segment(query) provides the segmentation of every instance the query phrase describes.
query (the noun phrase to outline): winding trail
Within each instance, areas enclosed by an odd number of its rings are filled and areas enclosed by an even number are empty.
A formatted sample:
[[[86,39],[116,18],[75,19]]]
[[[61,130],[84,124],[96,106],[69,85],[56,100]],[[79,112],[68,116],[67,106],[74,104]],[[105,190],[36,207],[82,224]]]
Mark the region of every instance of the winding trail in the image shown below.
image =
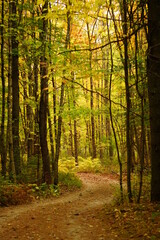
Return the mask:
[[[115,239],[110,234],[109,230],[101,217],[101,211],[104,205],[111,203],[113,196],[112,192],[113,190],[113,186],[119,182],[115,178],[110,175],[85,173],[78,173],[79,176],[83,182],[82,190],[63,195],[57,198],[53,198],[52,200],[47,200],[37,203],[37,202],[27,205],[13,207],[9,207],[0,209],[0,240],[11,240],[15,239],[24,240],[30,239],[35,240],[85,240],[110,240]]]

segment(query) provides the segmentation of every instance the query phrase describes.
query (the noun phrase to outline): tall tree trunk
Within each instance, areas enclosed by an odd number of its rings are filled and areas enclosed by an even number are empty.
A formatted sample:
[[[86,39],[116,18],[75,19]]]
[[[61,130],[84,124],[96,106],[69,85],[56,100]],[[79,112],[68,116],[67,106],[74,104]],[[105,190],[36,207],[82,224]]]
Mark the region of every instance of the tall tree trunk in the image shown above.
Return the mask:
[[[51,184],[52,181],[50,169],[50,161],[48,148],[47,139],[47,124],[48,104],[48,65],[46,57],[46,48],[47,36],[48,20],[46,19],[46,15],[48,12],[48,1],[45,1],[45,3],[42,10],[41,28],[42,32],[40,35],[40,39],[42,43],[42,55],[40,59],[40,67],[41,87],[40,105],[39,114],[39,123],[40,143],[42,156],[43,168],[43,176],[44,180],[47,184]]]
[[[107,52],[102,54],[104,55],[103,58],[103,62],[105,58],[105,54],[107,59],[107,64],[104,63],[105,72],[104,75],[104,80],[105,94],[106,96],[105,101],[105,105],[107,109],[109,108],[109,104],[110,104],[108,100],[109,90],[109,74],[106,73],[109,71],[109,54],[107,50]],[[112,137],[111,133],[111,129],[109,116],[110,115],[106,114],[105,119],[105,125],[106,139],[108,143],[109,141],[109,148],[107,150],[107,156],[109,156],[110,160],[113,158],[113,149],[111,135]]]
[[[1,128],[0,142],[1,156],[2,170],[2,174],[5,178],[6,174],[6,154],[5,137],[4,125],[5,121],[5,84],[4,67],[4,0],[2,0],[1,13],[2,14],[1,19],[2,17],[1,26],[1,70],[2,88],[2,111]]]
[[[148,18],[148,87],[149,99],[150,117],[151,139],[151,172],[152,176],[151,183],[151,201],[153,202],[160,201],[160,13],[159,15],[160,9],[160,2],[156,0],[148,0],[148,9],[149,13]]]
[[[60,145],[61,141],[62,125],[62,114],[64,102],[64,96],[65,84],[62,80],[61,89],[60,103],[59,107],[60,107],[58,119],[58,124],[56,136],[56,150],[55,154],[54,169],[54,184],[55,186],[58,185],[58,163],[60,151],[61,143]],[[71,15],[70,10],[71,2],[72,1],[68,0],[68,4],[66,5],[67,11],[67,31],[66,35],[65,48],[67,49],[70,43],[70,35]],[[62,73],[65,74],[65,72]],[[55,102],[55,99],[54,100]]]
[[[11,70],[12,57],[11,54],[11,17],[11,5],[9,2],[9,10],[8,27],[9,34],[8,39],[8,94],[7,101],[8,111],[7,134],[7,144],[9,151],[9,179],[14,182],[16,182],[16,178],[14,161],[13,150],[13,145],[12,128],[12,87]]]
[[[19,139],[20,141],[19,132],[19,78],[18,59],[18,41],[17,39],[18,35],[17,16],[17,0],[12,0],[14,1],[10,1],[11,9],[11,22],[12,32],[11,37],[12,65],[11,75],[12,81],[12,126],[13,146],[13,151],[15,167],[16,176],[18,177],[21,173],[21,167],[20,154],[20,150]]]
[[[113,57],[113,51],[110,37],[110,33],[109,24],[107,20],[108,41],[109,39],[110,44],[110,48],[111,64],[111,70],[109,84],[109,108],[110,120],[113,133],[116,147],[118,163],[119,165],[120,176],[119,178],[120,188],[121,198],[121,202],[123,202],[123,183],[122,179],[123,175],[122,168],[122,162],[120,156],[119,148],[116,132],[114,125],[113,119],[112,108],[112,101],[111,97],[112,89],[112,75],[114,66]]]
[[[135,63],[136,79],[136,88],[139,98],[140,96],[141,102],[141,139],[140,160],[140,183],[138,197],[137,201],[139,204],[142,191],[143,179],[144,160],[144,152],[145,136],[144,119],[144,93],[141,94],[138,84],[139,80],[138,65],[137,56],[138,58],[138,44],[137,33],[135,33]]]
[[[128,196],[130,203],[132,200],[131,181],[131,173],[132,157],[132,153],[131,138],[130,133],[131,135],[130,126],[130,119],[131,103],[129,87],[128,67],[128,43],[127,36],[128,32],[127,19],[127,4],[126,0],[123,0],[123,15],[124,23],[123,27],[124,39],[124,67],[125,79],[126,97],[127,108],[126,117],[126,136],[127,154],[127,186]]]
[[[27,104],[27,132],[28,130],[27,139],[27,148],[28,162],[29,164],[30,159],[34,154],[34,136],[33,132],[34,128],[34,121],[33,110],[31,106],[29,105],[31,104]],[[28,76],[29,84],[28,88],[29,87],[28,91],[29,95],[29,98],[32,98],[33,96],[33,86],[31,85],[33,85],[32,81],[33,83],[32,72],[30,65],[29,67],[29,72]]]
[[[58,121],[57,133],[56,142],[56,150],[54,162],[54,185],[57,186],[58,184],[58,163],[60,151],[61,144],[60,143],[61,139],[62,119],[62,113],[63,109],[64,95],[64,89],[65,85],[62,81],[61,89],[60,106]]]
[[[48,119],[49,131],[50,141],[51,155],[51,159],[52,169],[52,173],[53,175],[54,165],[54,155],[55,157],[54,148],[53,133],[52,128],[52,124],[51,119],[50,110],[48,107]]]
[[[73,135],[72,124],[72,120],[70,116],[69,119],[69,145],[71,146],[67,147],[70,149],[68,149],[68,153],[71,154],[72,158],[74,155],[73,140]],[[70,112],[70,105],[71,97],[73,96],[70,96],[70,92],[68,90],[68,108]]]
[[[93,111],[94,105],[93,88],[93,78],[91,73],[90,80],[90,91],[91,89],[90,96],[90,101],[91,117],[91,135],[92,139],[91,137],[92,143],[92,157],[93,159],[96,158],[97,153],[96,149],[95,132],[95,123]],[[88,35],[89,49],[91,49],[91,39],[89,25],[87,22],[87,31]],[[91,72],[92,68],[92,53],[90,50],[89,55],[89,69]]]
[[[78,167],[78,144],[77,129],[77,121],[78,120],[74,119],[74,151],[75,163]],[[72,88],[73,102],[74,108],[76,108],[76,104],[75,89],[74,84],[72,84]],[[72,74],[72,79],[74,82],[74,71]]]

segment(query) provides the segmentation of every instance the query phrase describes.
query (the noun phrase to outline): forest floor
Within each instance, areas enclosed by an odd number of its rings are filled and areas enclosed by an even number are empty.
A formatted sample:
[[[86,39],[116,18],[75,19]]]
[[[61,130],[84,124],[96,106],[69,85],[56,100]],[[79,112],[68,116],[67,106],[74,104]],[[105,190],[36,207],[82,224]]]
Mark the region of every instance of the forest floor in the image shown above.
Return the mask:
[[[56,198],[40,201],[25,205],[1,208],[0,211],[0,240],[11,240],[16,239],[25,240],[29,239],[38,240],[48,240],[52,239],[59,240],[100,240],[131,239],[160,239],[160,234],[159,214],[159,207],[153,220],[145,216],[146,213],[148,217],[148,209],[141,207],[134,206],[131,208],[113,208],[111,205],[113,198],[114,186],[118,185],[118,180],[116,176],[104,174],[78,173],[79,176],[83,183],[83,187],[79,190],[72,192],[66,192]],[[148,231],[148,226],[151,228]]]

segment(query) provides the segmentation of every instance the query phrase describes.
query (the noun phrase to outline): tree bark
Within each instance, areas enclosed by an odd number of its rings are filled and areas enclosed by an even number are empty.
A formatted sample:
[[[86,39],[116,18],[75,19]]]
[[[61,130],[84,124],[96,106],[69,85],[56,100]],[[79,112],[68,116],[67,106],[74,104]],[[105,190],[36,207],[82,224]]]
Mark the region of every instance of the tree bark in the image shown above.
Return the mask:
[[[43,17],[41,21],[42,26],[41,27],[42,32],[40,35],[40,39],[42,43],[42,55],[40,59],[40,67],[41,87],[40,105],[39,114],[39,123],[40,143],[42,156],[43,168],[43,176],[44,180],[47,184],[51,184],[52,181],[50,169],[50,161],[48,148],[47,139],[47,124],[48,104],[48,65],[46,57],[46,49],[47,35],[48,21],[45,17],[48,12],[48,1],[45,1],[45,3],[42,10],[42,15]]]
[[[123,175],[122,168],[122,162],[120,156],[119,148],[116,132],[114,125],[113,119],[112,108],[111,94],[112,92],[112,75],[114,66],[113,57],[113,53],[112,44],[110,43],[110,49],[111,63],[111,70],[109,82],[109,108],[110,120],[113,133],[116,147],[118,163],[119,165],[120,178],[119,176],[120,190],[121,198],[121,202],[123,202],[123,183],[122,179]],[[111,43],[110,35],[110,31],[108,21],[107,22],[108,39]]]
[[[149,0],[148,3],[148,67],[148,89],[149,99],[150,117],[151,139],[151,172],[152,176],[151,183],[151,201],[153,202],[160,201],[160,144],[160,13],[159,15],[160,9],[160,2],[156,0]]]
[[[61,132],[62,126],[62,115],[61,115],[62,113],[64,101],[64,89],[65,85],[62,81],[61,89],[60,106],[58,121],[57,133],[56,144],[56,150],[54,162],[54,185],[57,186],[58,184],[58,163],[60,151],[61,143],[61,134],[62,130]]]
[[[4,67],[4,0],[2,0],[1,12],[2,16],[1,29],[1,70],[2,88],[2,111],[1,128],[1,132],[0,139],[1,147],[0,145],[1,151],[1,156],[2,170],[2,174],[5,178],[6,174],[6,154],[5,137],[5,131],[4,127],[5,119],[5,84]]]
[[[17,21],[17,15],[16,17],[17,11],[17,1],[15,0],[10,2],[11,8],[11,25],[12,29],[11,42],[11,48],[12,54],[11,52],[12,60],[12,68],[11,72],[12,84],[12,126],[13,146],[13,151],[15,167],[16,176],[18,177],[21,173],[21,163],[20,159],[19,132],[19,78],[18,59],[18,42],[17,38],[18,34]]]
[[[93,78],[91,73],[90,80],[90,88],[91,92],[90,93],[90,101],[91,117],[91,133],[92,149],[92,159],[96,158],[97,154],[96,146],[95,135],[95,121],[93,111],[94,105],[93,88]],[[87,31],[88,35],[89,49],[91,49],[91,39],[89,25],[87,22]],[[91,72],[92,68],[92,52],[89,52],[89,69]]]
[[[9,11],[8,26],[8,30],[9,34],[8,39],[8,94],[7,101],[8,111],[7,134],[7,147],[9,150],[9,179],[14,182],[16,182],[16,178],[14,161],[13,150],[13,145],[12,128],[12,87],[11,70],[11,64],[12,60],[11,51],[11,18],[10,20],[11,14],[11,5],[9,2]]]
[[[125,79],[126,97],[127,108],[126,113],[126,137],[127,155],[127,188],[129,201],[132,202],[132,198],[131,183],[131,174],[132,156],[132,149],[131,142],[130,119],[131,103],[129,87],[128,67],[128,43],[127,36],[128,32],[127,19],[127,4],[126,0],[123,0],[123,16],[124,20],[123,31],[125,37],[124,38],[124,67]]]

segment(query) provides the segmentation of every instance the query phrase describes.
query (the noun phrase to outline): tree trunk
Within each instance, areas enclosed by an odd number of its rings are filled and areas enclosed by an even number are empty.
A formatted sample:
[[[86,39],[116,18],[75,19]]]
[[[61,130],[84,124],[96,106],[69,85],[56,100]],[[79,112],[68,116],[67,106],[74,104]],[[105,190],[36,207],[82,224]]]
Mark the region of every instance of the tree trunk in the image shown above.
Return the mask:
[[[51,184],[52,181],[50,169],[50,163],[48,147],[47,140],[47,128],[48,100],[48,65],[46,57],[46,47],[47,35],[48,21],[45,17],[48,12],[48,1],[45,1],[42,12],[43,17],[41,21],[42,26],[41,27],[42,32],[40,35],[40,39],[42,43],[42,55],[40,59],[40,67],[41,87],[40,105],[39,114],[39,123],[40,143],[42,156],[43,168],[43,176],[44,180],[47,184]]]
[[[52,125],[50,111],[49,106],[48,109],[48,122],[49,130],[50,142],[51,154],[51,158],[52,172],[53,175],[54,171],[54,160],[55,162],[54,158],[55,154],[54,151],[55,153],[54,148],[53,133],[52,129]]]
[[[60,145],[61,139],[61,134],[62,130],[61,132],[62,126],[62,116],[61,116],[63,108],[64,96],[64,84],[62,81],[61,90],[60,105],[60,107],[58,121],[57,135],[56,142],[56,149],[54,165],[54,185],[57,186],[58,184],[58,163],[60,151],[61,143]]]
[[[96,149],[95,132],[95,123],[93,111],[94,105],[93,88],[93,78],[91,73],[90,80],[90,91],[91,89],[90,96],[90,101],[91,117],[91,133],[92,149],[92,159],[96,158],[97,153]],[[87,22],[87,31],[88,37],[89,47],[91,50],[91,39],[89,25]],[[91,72],[92,68],[92,53],[90,50],[89,55],[89,69]]]
[[[149,0],[148,3],[149,18],[148,21],[148,89],[149,99],[150,117],[151,139],[151,172],[152,176],[151,183],[151,201],[153,202],[160,201],[160,43],[160,13],[159,15],[160,9],[160,2],[156,0]]]
[[[12,126],[13,146],[13,151],[15,167],[16,176],[19,176],[21,173],[21,166],[20,155],[19,136],[19,78],[18,59],[18,42],[17,38],[18,34],[17,21],[17,15],[16,17],[17,11],[17,2],[16,0],[10,2],[11,8],[11,22],[12,32],[11,37],[12,65],[11,75],[12,81]]]
[[[58,185],[58,164],[60,151],[61,143],[62,124],[62,114],[64,102],[64,96],[65,84],[62,80],[61,89],[60,104],[59,108],[60,107],[58,119],[58,124],[56,136],[56,150],[55,154],[54,169],[54,184],[55,186]],[[68,0],[68,4],[66,5],[67,11],[67,31],[66,35],[65,48],[67,49],[70,44],[70,33],[71,17],[70,10],[71,2],[72,1]],[[63,75],[65,75],[65,71],[64,70]],[[66,64],[65,62],[64,65]]]
[[[14,161],[13,150],[13,145],[12,128],[12,87],[11,70],[11,64],[12,60],[11,51],[11,18],[10,20],[11,14],[11,4],[9,4],[9,11],[8,28],[9,33],[8,40],[8,96],[7,100],[8,112],[7,132],[7,146],[9,150],[9,179],[14,182],[16,182],[16,178]]]
[[[123,16],[124,20],[123,31],[125,37],[124,38],[124,67],[125,79],[126,97],[127,108],[126,117],[126,137],[127,155],[127,186],[128,196],[130,203],[132,200],[131,181],[131,174],[132,156],[132,149],[131,142],[130,119],[131,103],[129,87],[128,67],[128,43],[127,36],[128,32],[127,21],[127,4],[126,0],[123,0]]]
[[[4,0],[2,0],[1,12],[2,16],[1,29],[1,70],[2,88],[2,111],[1,128],[0,142],[1,154],[2,172],[2,174],[5,178],[6,174],[6,154],[5,137],[4,125],[5,121],[5,84],[4,67],[4,30]]]
[[[120,178],[119,176],[120,190],[121,198],[121,202],[123,202],[123,183],[122,179],[123,175],[122,168],[122,162],[120,156],[119,148],[116,132],[114,125],[113,119],[112,108],[112,101],[111,97],[112,89],[112,76],[114,64],[113,59],[113,51],[111,42],[110,37],[110,33],[109,24],[107,20],[108,41],[109,39],[110,45],[110,49],[111,63],[111,67],[109,83],[109,108],[110,120],[113,133],[116,147],[118,163],[119,164]]]

